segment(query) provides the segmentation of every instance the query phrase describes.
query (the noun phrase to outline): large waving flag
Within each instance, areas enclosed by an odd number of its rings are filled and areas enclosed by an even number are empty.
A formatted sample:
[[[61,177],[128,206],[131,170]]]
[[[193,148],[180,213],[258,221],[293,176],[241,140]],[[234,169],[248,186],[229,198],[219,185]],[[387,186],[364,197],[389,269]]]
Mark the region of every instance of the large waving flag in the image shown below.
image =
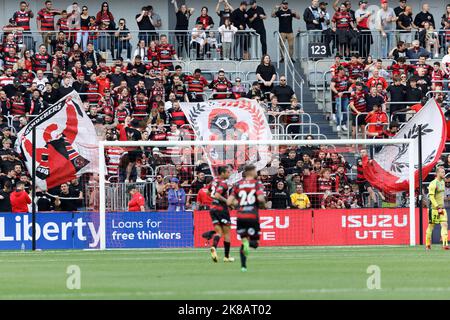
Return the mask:
[[[83,109],[82,102],[77,92],[74,91],[44,111],[31,121],[18,134],[16,145],[16,150],[23,155],[28,171],[32,172],[32,129],[36,127],[36,185],[44,190],[52,188],[69,181],[87,172],[96,172],[98,168],[98,144],[97,135],[93,124]]]
[[[446,123],[444,115],[440,107],[434,99],[430,99],[422,109],[407,123],[398,132],[394,139],[410,138],[415,140],[415,150],[418,150],[418,141],[419,125],[422,125],[422,170],[423,180],[431,172],[439,160],[444,149],[446,138]],[[408,190],[409,186],[409,165],[408,144],[401,144],[399,145],[388,145],[383,147],[379,152],[375,154],[372,161],[367,157],[362,158],[364,174],[370,184],[379,189],[389,193],[394,193]],[[415,183],[417,188],[419,182],[418,179],[419,174],[418,167],[418,151],[414,156]]]
[[[248,99],[241,99],[237,100],[217,100],[198,103],[180,103],[181,107],[187,118],[194,130],[195,134],[197,140],[205,141],[224,140],[271,140],[272,136],[269,125],[265,116],[264,111],[257,101]],[[216,176],[218,167],[222,165],[231,165],[234,169],[230,182],[237,182],[242,176],[243,165],[251,163],[255,165],[259,170],[265,167],[270,160],[269,148],[267,145],[255,146],[241,145],[243,146],[211,147],[205,147],[204,150],[212,172]]]

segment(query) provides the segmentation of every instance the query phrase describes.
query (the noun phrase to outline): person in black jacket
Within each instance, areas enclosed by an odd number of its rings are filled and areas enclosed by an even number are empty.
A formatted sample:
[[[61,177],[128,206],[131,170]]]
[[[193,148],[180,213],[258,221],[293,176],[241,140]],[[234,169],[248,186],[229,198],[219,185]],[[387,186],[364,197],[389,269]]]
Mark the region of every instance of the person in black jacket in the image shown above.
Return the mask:
[[[401,83],[401,79],[400,75],[395,75],[393,78],[394,83],[388,86],[387,91],[390,95],[390,101],[393,102],[400,102],[405,101],[406,91],[406,86]],[[404,108],[404,105],[395,103],[390,105],[390,115],[392,116],[394,112]],[[398,120],[396,121],[404,122],[405,120],[405,115],[398,115],[394,118]]]
[[[323,22],[323,17],[321,17],[320,13],[319,4],[319,0],[312,0],[311,2],[311,6],[307,7],[304,12],[303,14],[303,18],[306,24],[306,28],[309,32],[310,30],[314,31],[311,33],[312,37],[311,41],[315,42],[320,40],[320,38],[321,32],[317,31],[313,32],[316,30],[322,30],[322,27],[321,22]]]
[[[235,27],[240,31],[246,30],[247,26],[248,19],[247,10],[247,1],[242,1],[239,7],[231,13],[230,20]],[[244,33],[236,33],[235,57],[239,60],[243,59],[248,61],[248,55],[249,39],[248,34]]]
[[[37,89],[35,90],[34,90],[30,98],[26,99],[26,106],[29,114],[32,115],[38,115],[43,111],[49,107],[49,104],[45,101],[43,99],[41,95],[41,92]]]
[[[3,188],[0,192],[0,212],[5,212],[9,213],[12,212],[11,202],[10,200],[11,186],[11,182],[7,181],[6,183],[5,181]]]
[[[283,181],[279,181],[276,186],[275,190],[272,193],[272,209],[286,209],[291,208],[291,201],[290,196],[287,191],[286,185]]]
[[[256,0],[250,0],[250,8],[247,12],[248,18],[248,23],[249,27],[255,30],[258,35],[259,33],[262,50],[263,55],[267,54],[266,30],[264,25],[264,21],[267,17],[267,16],[264,10],[261,6],[258,6]]]
[[[429,12],[430,6],[429,8],[429,4],[425,3],[422,6],[422,11],[418,13],[415,17],[414,21],[414,25],[421,29],[424,28],[424,24],[427,20],[430,23],[433,28],[435,28],[435,23],[433,15]]]

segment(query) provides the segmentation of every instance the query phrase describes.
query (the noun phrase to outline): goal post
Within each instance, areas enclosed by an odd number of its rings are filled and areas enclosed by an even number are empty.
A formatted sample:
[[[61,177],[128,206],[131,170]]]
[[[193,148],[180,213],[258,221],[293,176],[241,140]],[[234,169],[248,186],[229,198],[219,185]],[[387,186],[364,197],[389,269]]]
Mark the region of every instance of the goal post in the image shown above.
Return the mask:
[[[202,148],[204,152],[206,147],[224,147],[241,146],[254,147],[263,146],[272,148],[282,146],[307,147],[319,147],[324,145],[337,147],[354,146],[358,146],[357,150],[376,146],[380,147],[400,145],[407,146],[407,157],[409,188],[409,244],[412,246],[416,245],[415,177],[415,171],[414,164],[417,156],[413,139],[334,139],[330,140],[259,140],[255,141],[251,140],[203,141],[196,140],[170,141],[99,141],[99,232],[100,238],[99,248],[103,250],[107,249],[106,219],[107,211],[106,201],[107,167],[105,159],[105,152],[108,147],[120,147],[124,148],[137,147],[164,148],[177,147],[181,148],[186,147],[197,147]]]

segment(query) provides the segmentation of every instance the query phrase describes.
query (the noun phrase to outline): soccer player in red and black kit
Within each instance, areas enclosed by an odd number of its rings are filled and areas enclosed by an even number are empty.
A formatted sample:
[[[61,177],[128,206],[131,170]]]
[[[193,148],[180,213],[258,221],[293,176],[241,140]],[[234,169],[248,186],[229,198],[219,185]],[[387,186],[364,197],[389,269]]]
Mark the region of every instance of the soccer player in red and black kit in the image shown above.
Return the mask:
[[[219,177],[212,182],[209,187],[209,191],[210,195],[213,200],[210,210],[210,214],[216,235],[213,238],[213,245],[211,248],[211,257],[214,262],[218,262],[217,247],[222,236],[224,239],[224,262],[234,262],[234,258],[229,256],[230,248],[230,230],[231,222],[227,204],[228,192],[228,185],[225,181],[231,176],[231,169],[227,166],[220,166],[218,170]]]
[[[242,243],[240,249],[241,269],[242,273],[247,271],[247,266],[246,262],[249,251],[249,247],[256,248],[259,246],[260,231],[258,208],[266,209],[266,202],[264,194],[264,187],[261,182],[257,178],[257,171],[255,165],[247,165],[244,169],[243,176],[244,178],[235,185],[227,201],[228,206],[237,208],[237,234],[241,237]]]

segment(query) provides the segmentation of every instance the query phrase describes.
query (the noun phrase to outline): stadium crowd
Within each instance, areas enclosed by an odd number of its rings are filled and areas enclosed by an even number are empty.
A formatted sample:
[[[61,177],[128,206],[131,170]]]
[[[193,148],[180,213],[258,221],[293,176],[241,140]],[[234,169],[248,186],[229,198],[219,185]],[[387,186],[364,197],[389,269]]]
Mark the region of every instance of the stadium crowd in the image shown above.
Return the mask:
[[[205,100],[244,97],[260,101],[269,118],[283,114],[282,125],[301,122],[303,110],[285,75],[278,76],[267,50],[264,22],[268,17],[256,1],[241,2],[236,9],[226,0],[219,0],[215,9],[220,19],[216,35],[214,21],[206,7],[202,8],[190,36],[185,36],[194,9],[172,0],[177,17],[175,29],[180,31],[175,44],[170,42],[169,36],[157,33],[162,20],[150,5],[135,16],[139,29],[138,39],[133,39],[125,18],[117,18],[107,2],[102,3],[99,13],[91,14],[89,8],[73,3],[71,12],[54,9],[52,1],[45,1],[44,8],[35,14],[42,41],[36,45],[29,32],[34,14],[23,1],[4,29],[0,46],[0,122],[2,147],[0,151],[0,211],[23,212],[29,201],[25,192],[30,189],[30,178],[19,155],[13,148],[17,133],[29,120],[72,91],[80,92],[86,112],[103,140],[179,140],[191,138],[193,134],[179,102],[201,102]],[[413,21],[411,8],[402,0],[399,7],[393,9],[383,0],[379,12],[386,51],[379,57],[371,57],[368,41],[367,1],[359,1],[359,9],[354,13],[350,1],[332,3],[336,12],[332,15],[327,12],[327,3],[313,0],[303,15],[308,31],[320,31],[319,36],[325,38],[335,59],[330,87],[334,103],[329,117],[336,122],[338,131],[347,131],[347,112],[352,116],[353,137],[392,137],[410,114],[419,110],[430,92],[439,102],[445,102],[447,97],[441,91],[448,88],[446,80],[450,74],[450,49],[440,62],[429,63],[429,58],[440,56],[448,38],[435,30],[436,24],[425,3]],[[395,205],[397,196],[378,193],[366,182],[360,161],[350,164],[343,154],[325,145],[317,148],[307,147],[289,148],[273,158],[270,164],[259,173],[272,208],[352,208],[372,205]],[[185,190],[187,208],[206,207],[210,200],[204,189],[212,177],[204,156],[196,157],[196,150],[189,148],[144,148],[137,160],[123,148],[110,147],[106,152],[109,181],[113,183],[154,183],[156,187],[156,209],[167,209],[167,192],[179,185]],[[216,53],[219,59],[248,59],[248,41],[233,37],[238,31],[251,28],[260,35],[262,55],[256,74],[257,81],[248,86],[243,86],[243,79],[236,77],[231,81],[224,70],[219,70],[212,80],[207,80],[200,68],[188,73],[177,61],[184,60],[190,50],[195,50],[195,59],[209,59]],[[95,209],[95,204],[87,202],[87,185],[96,183],[97,176],[88,174],[51,190],[38,190],[38,211],[72,211],[85,207]],[[293,19],[300,19],[301,15],[290,8],[286,0],[271,11],[271,17],[279,20],[280,37],[288,42],[289,54],[293,56]],[[450,5],[441,19],[443,31],[450,29]],[[395,61],[389,67],[380,59],[390,57]],[[391,37],[390,30],[399,30],[399,38]],[[418,28],[418,40],[413,37],[412,28]],[[168,159],[181,159],[168,167]],[[109,50],[113,59],[107,59]],[[298,133],[294,128],[289,134]]]

